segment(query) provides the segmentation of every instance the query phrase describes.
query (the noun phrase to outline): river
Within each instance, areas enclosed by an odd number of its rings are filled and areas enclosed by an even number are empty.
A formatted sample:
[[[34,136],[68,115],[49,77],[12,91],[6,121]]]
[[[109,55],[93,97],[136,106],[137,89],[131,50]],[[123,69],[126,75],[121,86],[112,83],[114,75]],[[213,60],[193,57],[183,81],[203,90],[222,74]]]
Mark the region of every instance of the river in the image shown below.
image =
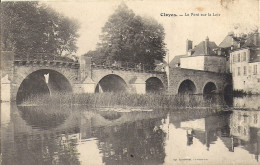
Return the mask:
[[[59,164],[64,165],[68,164],[75,165],[80,164],[84,165],[101,164],[150,164],[232,164],[259,164],[260,144],[260,97],[255,97],[234,98],[231,110],[227,110],[221,107],[216,109],[200,108],[177,109],[172,110],[144,109],[142,111],[134,109],[126,111],[123,109],[103,108],[97,109],[88,109],[78,106],[60,106],[49,108],[42,106],[23,107],[8,103],[1,103],[1,161],[3,165],[40,165]]]

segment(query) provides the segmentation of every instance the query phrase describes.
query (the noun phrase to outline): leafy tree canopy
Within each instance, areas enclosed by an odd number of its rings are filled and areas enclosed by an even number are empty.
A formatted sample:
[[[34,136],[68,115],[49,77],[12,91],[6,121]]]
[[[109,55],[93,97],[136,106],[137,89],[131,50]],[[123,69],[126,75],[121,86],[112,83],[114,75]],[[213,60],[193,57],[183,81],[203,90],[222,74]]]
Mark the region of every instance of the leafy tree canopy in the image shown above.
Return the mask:
[[[76,40],[78,36],[77,32],[79,28],[79,25],[77,21],[68,18],[58,13],[51,8],[41,4],[37,2],[3,2],[1,6],[2,8],[2,39],[1,37],[2,42],[1,47],[3,51],[11,51],[25,53],[49,53],[59,55],[71,54],[72,52],[76,52],[77,48],[76,44]]]
[[[165,56],[166,52],[164,40],[165,35],[163,26],[157,23],[158,22],[151,18],[146,18],[135,15],[123,2],[109,18],[102,29],[102,35],[100,36],[101,42],[97,44],[97,48],[95,51],[91,51],[84,55],[93,57],[94,61],[98,63],[108,60],[124,61],[128,62],[139,63],[145,64],[154,65],[154,60],[162,61]]]

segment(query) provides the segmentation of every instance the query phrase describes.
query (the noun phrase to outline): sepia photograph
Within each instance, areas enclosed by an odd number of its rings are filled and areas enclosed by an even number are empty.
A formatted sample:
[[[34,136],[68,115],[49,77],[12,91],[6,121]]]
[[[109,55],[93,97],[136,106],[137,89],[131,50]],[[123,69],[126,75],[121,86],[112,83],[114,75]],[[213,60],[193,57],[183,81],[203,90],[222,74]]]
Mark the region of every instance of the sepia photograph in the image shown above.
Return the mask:
[[[0,85],[0,108],[1,123],[0,136],[0,165],[202,165],[249,165],[260,164],[260,20],[260,0],[254,0],[51,0],[1,0],[0,5],[0,70],[1,74]]]

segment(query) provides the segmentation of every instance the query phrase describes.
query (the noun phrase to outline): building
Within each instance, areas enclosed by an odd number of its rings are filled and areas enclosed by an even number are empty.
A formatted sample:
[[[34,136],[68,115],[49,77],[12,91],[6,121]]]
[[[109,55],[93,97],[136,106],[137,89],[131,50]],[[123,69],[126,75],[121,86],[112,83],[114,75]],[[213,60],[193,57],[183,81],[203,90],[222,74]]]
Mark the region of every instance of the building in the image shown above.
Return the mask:
[[[240,40],[238,36],[237,38],[234,34],[234,32],[229,32],[228,34],[219,45],[218,48],[219,46],[219,51],[221,51],[221,54],[226,57],[227,61],[226,66],[227,72],[230,73],[230,55],[231,49],[238,48]]]
[[[215,42],[209,41],[209,40],[208,36],[206,39],[193,48],[192,43],[192,41],[188,40],[187,39],[186,46],[186,55],[177,56],[171,61],[170,66],[173,67],[178,67],[188,69],[199,70],[213,72],[222,73],[226,73],[228,72],[227,65],[227,59],[221,52]]]
[[[243,91],[247,93],[260,93],[260,51],[259,32],[257,31],[253,33],[246,36],[242,36],[239,42],[239,43],[236,47],[232,45],[231,49],[230,58],[230,70],[232,74],[233,80],[233,88],[234,90]]]

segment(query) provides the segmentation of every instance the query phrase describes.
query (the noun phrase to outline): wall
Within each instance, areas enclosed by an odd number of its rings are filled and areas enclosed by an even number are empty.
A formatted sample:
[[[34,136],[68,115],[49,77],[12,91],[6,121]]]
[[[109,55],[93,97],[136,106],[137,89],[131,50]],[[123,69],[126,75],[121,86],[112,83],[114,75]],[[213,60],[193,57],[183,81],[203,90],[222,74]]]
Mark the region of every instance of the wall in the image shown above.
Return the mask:
[[[197,56],[191,57],[192,56],[188,57],[180,58],[180,67],[182,68],[189,69],[200,70],[204,70],[204,56]]]
[[[214,72],[221,73],[226,73],[226,66],[227,64],[226,57],[222,56],[210,56],[200,55],[202,56],[186,57],[180,58],[180,66],[181,68],[197,70],[201,70]]]
[[[204,65],[204,70],[207,71],[221,73],[226,73],[226,66],[227,62],[226,57],[222,56],[205,56]]]
[[[233,79],[233,84],[234,90],[242,90],[246,92],[256,93],[260,93],[260,62],[256,62],[250,63],[250,61],[251,53],[249,49],[241,49],[235,51],[230,54],[230,69],[232,73]],[[254,66],[257,66],[257,71],[255,74],[254,71]],[[244,59],[244,52],[246,56],[246,57],[245,61]],[[238,54],[240,55],[240,59],[238,61]]]

